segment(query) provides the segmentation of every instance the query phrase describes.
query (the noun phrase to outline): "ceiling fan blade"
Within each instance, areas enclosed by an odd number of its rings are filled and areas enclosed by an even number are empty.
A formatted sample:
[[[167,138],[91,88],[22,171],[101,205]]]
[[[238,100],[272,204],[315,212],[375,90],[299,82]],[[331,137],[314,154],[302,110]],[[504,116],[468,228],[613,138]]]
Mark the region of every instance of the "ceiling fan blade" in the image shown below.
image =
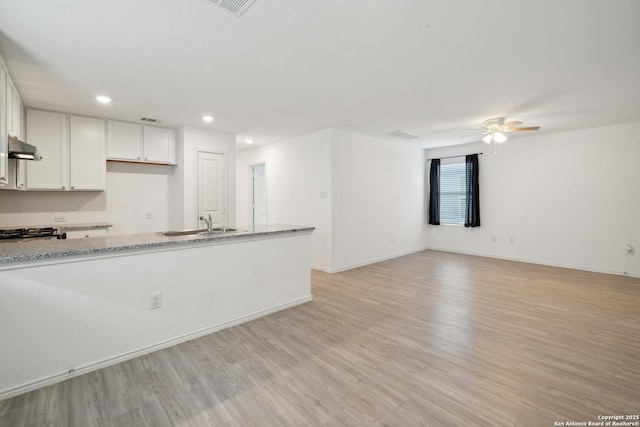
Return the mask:
[[[504,123],[503,126],[507,128],[508,128],[517,126],[522,124],[522,122],[518,121],[510,121],[512,122]]]
[[[529,127],[513,128],[509,128],[505,130],[509,132],[520,131],[535,131],[540,129],[539,125],[534,127]]]

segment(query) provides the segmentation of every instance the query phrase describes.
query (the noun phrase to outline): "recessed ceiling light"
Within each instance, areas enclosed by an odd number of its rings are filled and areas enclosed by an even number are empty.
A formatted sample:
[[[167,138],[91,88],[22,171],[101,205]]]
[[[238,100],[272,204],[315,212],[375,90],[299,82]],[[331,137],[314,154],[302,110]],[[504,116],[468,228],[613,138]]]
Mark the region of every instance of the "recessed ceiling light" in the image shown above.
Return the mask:
[[[253,144],[253,140],[251,139],[247,139],[246,142],[246,144]]]
[[[214,119],[213,117],[209,115],[206,115],[201,118],[204,120],[204,121],[209,123],[213,121]]]
[[[100,95],[102,96],[96,96],[96,100],[100,103],[105,104],[107,104],[111,102],[111,100],[109,97]]]

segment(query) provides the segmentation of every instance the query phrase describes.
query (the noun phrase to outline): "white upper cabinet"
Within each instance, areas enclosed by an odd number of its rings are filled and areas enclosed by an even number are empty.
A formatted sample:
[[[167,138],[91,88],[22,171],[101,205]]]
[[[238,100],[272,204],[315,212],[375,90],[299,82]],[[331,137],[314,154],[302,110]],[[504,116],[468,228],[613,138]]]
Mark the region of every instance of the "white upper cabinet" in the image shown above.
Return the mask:
[[[6,91],[7,85],[7,73],[1,60],[0,61],[0,188],[1,188],[8,184],[8,159],[7,154],[8,146],[7,133],[8,135],[7,122],[7,111],[8,113]]]
[[[42,157],[42,161],[31,161],[27,166],[27,189],[32,190],[67,190],[69,186],[69,150],[68,127],[68,118],[67,114],[28,109],[27,114],[27,140],[29,144],[36,146]]]
[[[23,165],[25,161],[21,160],[8,160],[8,134],[19,139],[24,139],[23,124],[24,126],[23,107],[21,98],[13,82],[1,57],[0,58],[0,189],[24,189],[24,169]]]
[[[27,190],[55,190],[72,191],[87,190],[100,191],[105,189],[106,185],[105,121],[101,119],[69,115],[62,113],[28,109],[27,114],[27,140],[30,144],[35,145],[42,156],[42,161],[29,161],[27,165],[26,182]]]
[[[171,129],[148,126],[144,126],[143,151],[145,161],[159,163],[166,163],[170,164],[175,163],[175,140],[174,131]]]
[[[12,115],[11,125],[9,129],[9,133],[13,136],[21,139],[23,138],[21,125],[22,121],[22,110],[23,108],[22,101],[17,90],[12,82],[10,80],[11,86],[13,99],[11,113],[12,111],[11,117]]]
[[[70,190],[104,190],[106,187],[106,136],[105,121],[101,119],[77,116],[70,116],[70,132],[69,136],[70,150]]]
[[[108,159],[116,160],[137,161],[142,161],[142,126],[137,124],[108,120],[108,151],[107,155]]]
[[[115,121],[108,121],[108,153],[107,158],[110,160],[115,160],[146,163],[175,164],[175,132],[173,129],[151,126],[147,126],[131,123]]]

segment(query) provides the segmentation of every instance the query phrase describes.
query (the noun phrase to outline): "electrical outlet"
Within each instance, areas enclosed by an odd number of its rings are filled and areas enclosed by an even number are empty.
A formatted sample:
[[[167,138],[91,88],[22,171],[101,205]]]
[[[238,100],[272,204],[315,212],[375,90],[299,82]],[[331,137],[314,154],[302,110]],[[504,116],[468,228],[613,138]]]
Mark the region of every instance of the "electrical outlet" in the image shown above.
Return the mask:
[[[146,219],[152,219],[152,215],[153,216],[151,211],[147,211],[146,214]]]
[[[492,236],[492,242],[496,242],[497,240],[496,236],[494,236],[496,235]]]
[[[54,218],[55,222],[66,222],[66,217],[63,215],[55,215]]]
[[[390,241],[391,243],[395,242],[395,237],[392,233],[390,237]]]
[[[161,307],[162,303],[162,294],[160,293],[153,293],[155,294],[150,294],[150,309],[157,309]]]

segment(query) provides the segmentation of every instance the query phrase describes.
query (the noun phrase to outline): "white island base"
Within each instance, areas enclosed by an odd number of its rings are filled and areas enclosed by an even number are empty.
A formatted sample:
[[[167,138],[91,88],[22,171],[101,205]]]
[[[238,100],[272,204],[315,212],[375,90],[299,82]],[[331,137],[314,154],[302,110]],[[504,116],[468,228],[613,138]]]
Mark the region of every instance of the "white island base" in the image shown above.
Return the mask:
[[[191,339],[311,300],[310,271],[310,230],[290,233],[251,237],[235,240],[222,240],[101,255],[63,258],[4,266],[0,275],[0,400]],[[153,294],[161,294],[161,308],[150,309]]]

